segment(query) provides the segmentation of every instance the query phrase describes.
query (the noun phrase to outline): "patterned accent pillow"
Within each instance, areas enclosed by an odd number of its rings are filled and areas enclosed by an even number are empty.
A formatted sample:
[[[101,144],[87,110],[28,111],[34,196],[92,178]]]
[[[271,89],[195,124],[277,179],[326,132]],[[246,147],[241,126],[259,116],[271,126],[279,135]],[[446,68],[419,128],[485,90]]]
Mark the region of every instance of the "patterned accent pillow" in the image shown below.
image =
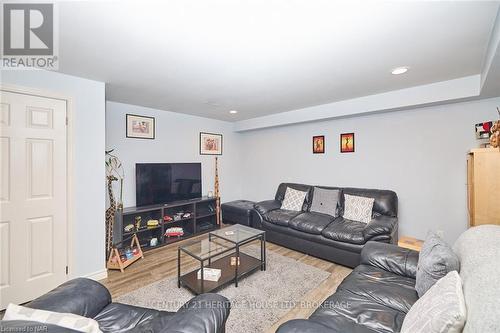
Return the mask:
[[[81,332],[90,333],[102,333],[96,320],[89,318],[69,313],[61,313],[24,307],[13,304],[9,304],[4,315],[3,320],[19,320],[32,321],[59,326]]]
[[[466,308],[461,279],[457,271],[451,271],[444,277],[439,280],[419,299],[415,302],[406,315],[402,324],[401,333],[459,333],[463,330],[466,319]]]
[[[310,210],[312,212],[316,212],[330,215],[337,218],[337,205],[339,200],[340,192],[339,190],[329,189],[325,189],[317,187],[314,187],[312,202]]]
[[[284,199],[281,206],[281,209],[286,210],[297,211],[301,211],[304,203],[304,201],[307,195],[307,192],[304,192],[293,189],[289,187],[287,187],[285,194]]]
[[[372,212],[375,198],[369,198],[365,197],[355,196],[344,194],[345,201],[344,206],[344,212],[343,217],[346,219],[360,222],[365,223],[369,223],[372,219]]]

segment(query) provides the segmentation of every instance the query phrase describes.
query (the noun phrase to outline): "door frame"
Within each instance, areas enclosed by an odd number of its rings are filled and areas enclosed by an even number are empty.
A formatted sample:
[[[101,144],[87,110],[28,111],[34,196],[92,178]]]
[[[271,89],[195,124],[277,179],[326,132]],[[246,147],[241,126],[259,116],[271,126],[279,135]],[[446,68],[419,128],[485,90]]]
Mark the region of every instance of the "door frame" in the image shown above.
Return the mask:
[[[66,265],[68,269],[66,276],[66,281],[73,277],[75,264],[74,249],[74,162],[74,126],[73,122],[74,118],[73,101],[73,97],[48,90],[2,83],[0,86],[1,91],[34,96],[39,97],[61,100],[66,103],[66,117],[67,121],[66,132],[66,163],[67,173],[66,186],[67,214],[66,218],[67,222],[67,242]]]

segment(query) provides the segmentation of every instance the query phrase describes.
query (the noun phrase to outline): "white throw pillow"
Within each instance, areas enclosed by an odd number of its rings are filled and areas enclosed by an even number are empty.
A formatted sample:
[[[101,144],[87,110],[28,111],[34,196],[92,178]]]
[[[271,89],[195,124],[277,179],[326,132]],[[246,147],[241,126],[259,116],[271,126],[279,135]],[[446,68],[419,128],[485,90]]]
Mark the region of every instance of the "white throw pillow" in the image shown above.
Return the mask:
[[[96,320],[82,316],[69,313],[61,313],[24,307],[13,304],[9,304],[4,315],[3,320],[18,320],[33,321],[46,324],[50,324],[70,329],[81,332],[90,333],[102,333]]]
[[[360,222],[365,223],[369,223],[372,218],[372,212],[375,198],[369,198],[365,197],[355,196],[344,194],[344,212],[343,216],[345,220],[346,219]]]
[[[304,201],[307,195],[307,192],[306,192],[295,190],[289,187],[287,187],[285,194],[284,199],[281,206],[281,209],[286,210],[297,211],[301,211],[304,203]]]
[[[463,330],[466,319],[466,307],[462,287],[461,279],[457,271],[451,271],[444,277],[439,280],[412,306],[404,319],[400,333],[459,333]]]

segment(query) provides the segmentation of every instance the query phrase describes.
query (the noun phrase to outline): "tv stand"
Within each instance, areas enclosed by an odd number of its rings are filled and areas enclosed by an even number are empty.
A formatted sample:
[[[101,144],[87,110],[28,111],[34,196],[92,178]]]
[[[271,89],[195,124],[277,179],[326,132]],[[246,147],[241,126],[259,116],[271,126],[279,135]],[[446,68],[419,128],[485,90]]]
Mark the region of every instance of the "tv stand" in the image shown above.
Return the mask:
[[[182,200],[164,204],[134,207],[129,207],[116,211],[113,233],[113,243],[119,243],[135,234],[137,234],[142,249],[146,251],[199,235],[220,228],[217,224],[216,211],[216,198],[202,197],[199,198]],[[173,227],[182,228],[184,233],[180,235],[173,234],[169,236],[164,234],[168,229]],[[156,226],[147,226],[148,220],[158,220],[159,224]],[[131,224],[134,226],[132,230],[125,231],[125,227]],[[140,225],[138,230],[136,226],[138,216],[140,219]],[[171,217],[173,221],[167,221],[163,219],[167,216]],[[158,240],[155,246],[151,241],[154,237]],[[192,214],[189,216],[181,216],[180,212]]]

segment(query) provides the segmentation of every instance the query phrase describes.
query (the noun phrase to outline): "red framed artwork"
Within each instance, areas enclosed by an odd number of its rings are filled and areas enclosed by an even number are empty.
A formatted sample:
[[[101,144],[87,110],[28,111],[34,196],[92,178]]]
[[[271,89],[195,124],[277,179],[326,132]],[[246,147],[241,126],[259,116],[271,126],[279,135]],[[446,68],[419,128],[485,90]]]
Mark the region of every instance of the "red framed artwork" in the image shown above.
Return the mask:
[[[313,153],[316,154],[321,154],[325,153],[325,137],[323,136],[313,136]]]
[[[344,133],[340,135],[340,152],[343,153],[351,153],[355,151],[355,146],[354,133]]]

